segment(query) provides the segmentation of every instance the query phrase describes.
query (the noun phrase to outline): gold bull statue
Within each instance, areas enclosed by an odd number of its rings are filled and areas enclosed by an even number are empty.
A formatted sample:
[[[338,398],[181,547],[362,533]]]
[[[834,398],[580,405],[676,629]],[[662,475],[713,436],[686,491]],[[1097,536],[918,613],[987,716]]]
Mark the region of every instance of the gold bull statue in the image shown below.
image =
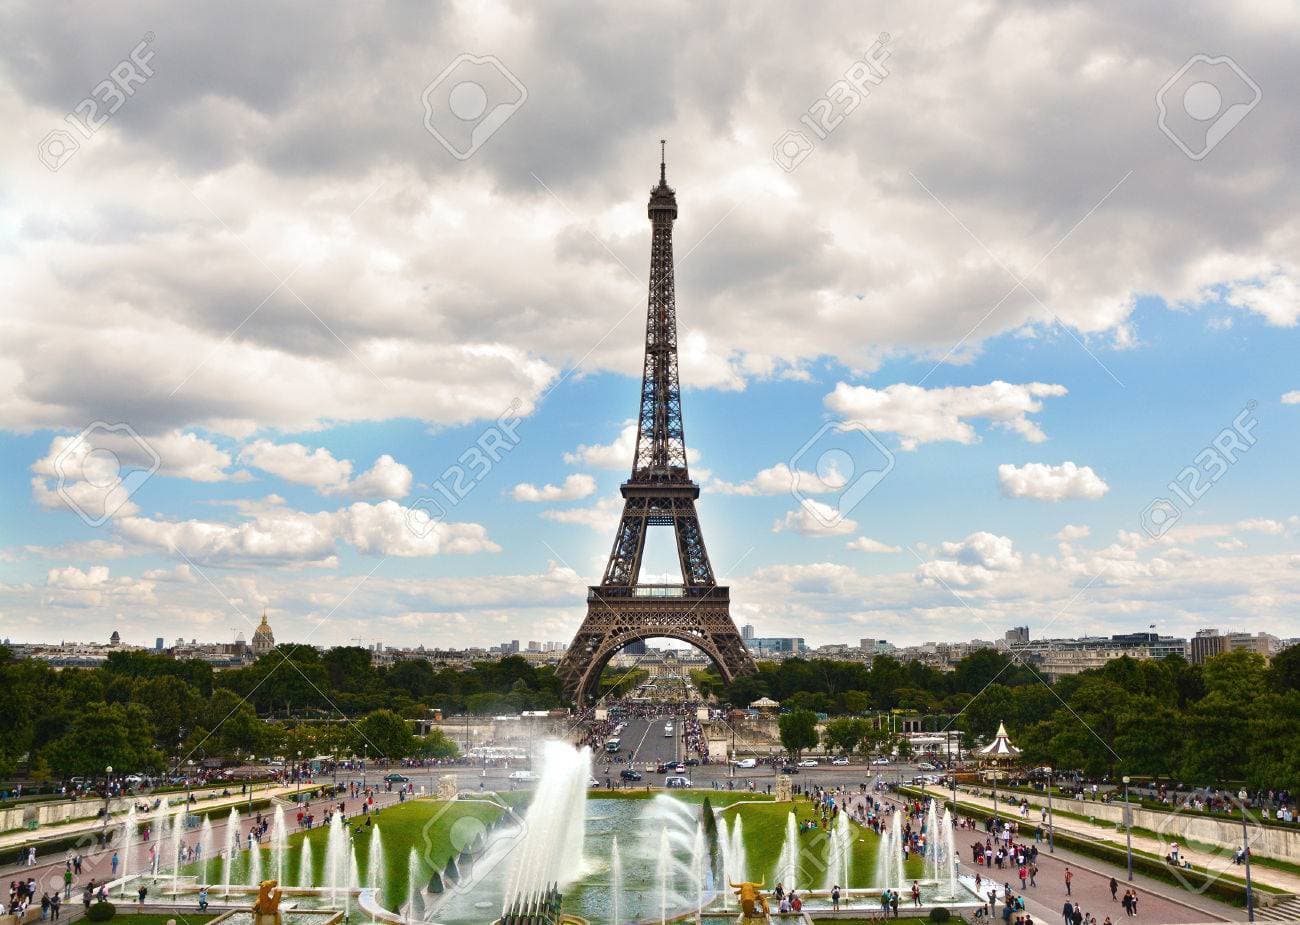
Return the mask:
[[[734,890],[742,912],[742,921],[747,922],[751,920],[761,921],[767,921],[771,915],[765,895],[761,892],[764,887],[764,880],[757,883],[745,881],[738,884],[728,881],[730,887]]]
[[[279,907],[283,895],[277,880],[269,879],[261,882],[257,899],[253,906],[254,922],[258,925],[279,925],[281,918]]]

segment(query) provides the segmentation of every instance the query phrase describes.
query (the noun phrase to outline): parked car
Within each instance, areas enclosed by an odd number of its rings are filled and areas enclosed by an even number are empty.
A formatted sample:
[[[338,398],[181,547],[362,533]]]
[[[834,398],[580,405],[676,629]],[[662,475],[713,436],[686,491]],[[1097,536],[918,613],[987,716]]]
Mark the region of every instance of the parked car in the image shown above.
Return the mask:
[[[847,766],[850,762],[848,756],[837,756],[832,759],[831,764],[835,766]]]
[[[625,768],[620,772],[620,776],[623,780],[630,781],[640,781],[643,779],[643,775],[638,771],[632,768]]]
[[[665,778],[665,786],[669,788],[687,788],[691,787],[691,782],[687,777],[680,775],[675,775]]]
[[[399,773],[390,773],[384,777],[384,782],[395,783],[406,783],[410,781],[410,778]]]
[[[510,781],[516,781],[531,782],[537,780],[536,776],[532,771],[522,769],[520,770],[512,771],[509,776]]]
[[[931,763],[926,761],[921,761],[916,766],[918,770],[929,771],[935,770],[935,766]]]
[[[735,766],[740,769],[752,769],[757,767],[757,758],[746,758],[744,759],[740,759],[735,762]]]
[[[675,765],[673,769],[674,773],[679,775],[683,775],[687,773],[687,768],[685,764],[680,762]]]
[[[798,766],[790,764],[785,764],[780,769],[781,774],[791,775],[798,774],[799,770]]]
[[[818,767],[819,763],[817,759],[807,758],[798,762],[798,766],[802,768],[811,768]]]
[[[884,765],[888,765],[890,762],[888,758],[883,756],[872,759],[871,764],[877,766]]]
[[[588,787],[591,788],[598,787],[600,782],[594,777],[589,777],[588,783]]]

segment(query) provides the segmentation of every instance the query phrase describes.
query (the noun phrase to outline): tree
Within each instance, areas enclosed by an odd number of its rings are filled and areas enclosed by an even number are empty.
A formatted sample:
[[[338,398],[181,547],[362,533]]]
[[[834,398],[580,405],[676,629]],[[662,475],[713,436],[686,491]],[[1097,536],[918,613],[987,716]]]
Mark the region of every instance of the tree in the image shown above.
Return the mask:
[[[148,713],[142,706],[98,703],[89,705],[77,714],[68,731],[51,745],[44,756],[56,771],[64,777],[77,774],[93,777],[102,775],[106,766],[112,766],[117,774],[161,770],[164,765],[163,757],[153,746],[152,730]]]
[[[818,743],[817,724],[817,716],[812,710],[800,709],[781,715],[778,720],[779,734],[783,747],[797,759],[803,750],[815,747]]]
[[[372,756],[395,760],[412,756],[416,749],[415,739],[407,722],[391,710],[381,709],[367,714],[356,726],[356,741],[354,747],[358,752],[365,748]]]
[[[856,718],[837,718],[827,722],[823,734],[823,741],[828,751],[836,751],[846,755],[854,753],[860,746],[869,728],[867,721]]]
[[[459,754],[459,747],[442,730],[433,729],[421,741],[419,745],[420,754],[424,757],[441,760],[455,759]]]

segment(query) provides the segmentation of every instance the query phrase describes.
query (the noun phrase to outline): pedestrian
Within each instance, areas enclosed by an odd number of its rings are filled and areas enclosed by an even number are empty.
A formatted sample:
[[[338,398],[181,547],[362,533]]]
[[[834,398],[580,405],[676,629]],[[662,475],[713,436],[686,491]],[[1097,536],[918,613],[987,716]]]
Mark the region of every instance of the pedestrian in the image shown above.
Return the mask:
[[[1064,875],[1064,880],[1067,896],[1072,895],[1072,882],[1074,875],[1072,870],[1067,866]]]
[[[1072,925],[1073,919],[1073,906],[1068,899],[1064,903],[1062,909],[1063,925]]]
[[[35,866],[36,862],[37,850],[35,846],[31,846],[28,850],[27,863],[27,867]]]
[[[840,907],[840,900],[841,894],[839,884],[834,884],[831,893],[832,907],[833,911],[838,911]]]
[[[1021,887],[1023,891],[1027,886],[1028,880],[1028,869],[1023,863],[1018,870],[1018,875],[1021,882]]]
[[[141,911],[143,911],[144,905],[148,890],[146,886],[142,884],[137,890],[138,904]]]
[[[1036,876],[1039,871],[1038,866],[1034,863],[1031,862],[1028,867],[1029,877],[1029,883],[1030,887],[1036,887]]]
[[[51,916],[52,920],[56,921],[60,918],[61,906],[61,901],[57,891],[51,898]]]
[[[111,858],[111,871],[115,879],[120,860],[117,851],[114,851]]]
[[[41,920],[45,921],[49,914],[51,903],[49,893],[45,892],[42,897],[41,904]]]
[[[63,874],[64,886],[64,899],[70,899],[73,880],[73,874],[71,868],[70,861]]]
[[[1109,886],[1113,903],[1118,901],[1117,897],[1118,885],[1116,878],[1112,877],[1110,880]]]

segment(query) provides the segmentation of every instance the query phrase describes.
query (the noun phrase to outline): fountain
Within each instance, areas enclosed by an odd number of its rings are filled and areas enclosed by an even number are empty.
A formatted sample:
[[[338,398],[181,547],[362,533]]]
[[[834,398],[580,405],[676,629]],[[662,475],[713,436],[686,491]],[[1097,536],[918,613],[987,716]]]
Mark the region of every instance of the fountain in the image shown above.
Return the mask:
[[[617,836],[613,836],[611,852],[611,875],[610,882],[612,917],[610,925],[620,925],[623,895],[623,871]]]
[[[262,881],[262,863],[260,846],[255,844],[247,853],[249,861],[247,867],[248,871],[247,876],[247,885],[250,887],[258,887]]]
[[[800,860],[800,849],[797,821],[795,811],[790,811],[787,816],[785,839],[774,871],[774,882],[783,885],[786,890],[806,886],[797,882]]]
[[[379,825],[370,828],[370,846],[366,854],[366,886],[375,891],[375,896],[382,896],[384,891],[384,842],[379,836]]]
[[[302,840],[297,882],[298,888],[306,888],[314,886],[315,882],[313,853],[311,839],[306,838]]]
[[[853,836],[847,812],[839,812],[831,830],[828,846],[827,874],[823,889],[828,890],[837,885],[846,890],[850,887],[851,874]]]
[[[335,813],[330,819],[329,835],[325,838],[325,886],[329,887],[330,897],[337,906],[339,899],[339,891],[346,885],[348,873],[348,834],[343,825],[343,813]]]
[[[202,822],[197,849],[197,853],[199,864],[198,878],[200,883],[205,885],[209,883],[209,861],[212,850],[212,844],[213,838],[211,820],[205,816]]]
[[[417,907],[420,897],[419,883],[421,879],[421,867],[418,854],[413,846],[409,852],[408,858],[407,881],[407,900],[405,910],[405,921],[410,923],[423,913],[422,904]],[[377,855],[372,854],[368,865],[372,867],[378,862]],[[376,839],[372,837],[372,848]],[[378,835],[377,827],[374,834]]]
[[[554,886],[564,887],[582,874],[585,831],[585,808],[591,765],[590,749],[576,750],[566,743],[552,741],[544,744],[542,750],[542,774],[524,819],[524,834],[513,847],[512,865],[507,884],[502,912],[545,895]]]
[[[942,837],[939,830],[939,822],[936,804],[934,800],[930,799],[927,806],[925,825],[924,829],[925,841],[925,878],[938,882],[940,878],[941,851]]]
[[[947,887],[947,896],[956,899],[959,895],[959,888],[957,870],[958,864],[955,840],[955,822],[949,810],[945,809],[942,821],[945,879]]]
[[[283,806],[277,803],[274,809],[273,820],[271,830],[271,847],[275,879],[280,883],[285,883],[287,844],[287,831]]]
[[[138,825],[135,806],[131,805],[127,811],[120,842],[122,849],[119,854],[120,858],[120,869],[119,873],[121,878],[120,895],[125,896],[127,882],[130,878],[130,865],[132,856],[138,837]]]

